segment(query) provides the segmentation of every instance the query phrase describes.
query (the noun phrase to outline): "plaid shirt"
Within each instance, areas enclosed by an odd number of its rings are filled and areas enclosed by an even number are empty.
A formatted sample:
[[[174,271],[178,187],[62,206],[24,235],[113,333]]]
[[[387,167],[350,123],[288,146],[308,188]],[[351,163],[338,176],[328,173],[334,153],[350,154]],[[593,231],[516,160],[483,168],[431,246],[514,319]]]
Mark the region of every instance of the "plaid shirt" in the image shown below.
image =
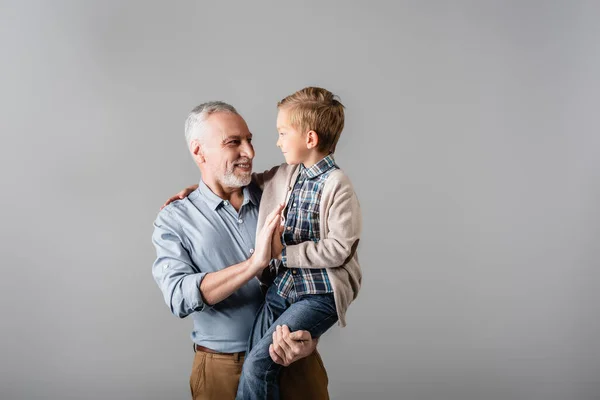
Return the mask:
[[[298,296],[306,294],[321,294],[334,292],[326,269],[295,268],[287,269],[286,245],[293,245],[308,241],[318,242],[320,240],[319,217],[320,200],[324,184],[331,172],[339,168],[335,163],[332,155],[328,155],[310,168],[306,168],[300,164],[300,171],[286,208],[287,216],[282,241],[284,245],[282,256],[283,265],[274,283],[277,287],[279,295],[294,302]]]

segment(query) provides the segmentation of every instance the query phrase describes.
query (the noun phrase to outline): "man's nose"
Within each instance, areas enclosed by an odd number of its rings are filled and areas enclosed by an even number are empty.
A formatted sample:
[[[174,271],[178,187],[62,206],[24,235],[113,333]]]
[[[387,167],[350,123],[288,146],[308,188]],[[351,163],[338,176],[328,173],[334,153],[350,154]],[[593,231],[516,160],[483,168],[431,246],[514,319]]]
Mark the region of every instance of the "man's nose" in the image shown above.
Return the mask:
[[[247,142],[245,142],[241,149],[242,151],[242,155],[243,155],[250,159],[253,159],[255,152],[254,154],[254,149],[251,143]]]

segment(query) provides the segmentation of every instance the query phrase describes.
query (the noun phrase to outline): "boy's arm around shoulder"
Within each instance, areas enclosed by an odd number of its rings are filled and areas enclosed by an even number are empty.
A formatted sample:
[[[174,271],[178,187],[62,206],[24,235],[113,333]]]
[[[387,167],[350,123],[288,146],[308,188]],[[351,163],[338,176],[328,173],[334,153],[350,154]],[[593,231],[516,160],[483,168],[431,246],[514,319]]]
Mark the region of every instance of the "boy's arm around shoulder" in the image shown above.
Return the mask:
[[[263,191],[266,183],[273,179],[279,170],[283,167],[285,168],[286,164],[281,164],[283,165],[278,165],[273,167],[269,170],[265,170],[264,172],[258,173],[252,173],[252,181]]]
[[[362,217],[359,202],[349,178],[340,170],[336,170],[329,177],[323,189],[320,208],[320,213],[325,213],[326,231],[321,225],[321,238],[319,242],[309,241],[285,247],[285,266],[289,268],[313,268],[317,269],[338,267],[347,263],[354,255],[359,242],[362,226]]]

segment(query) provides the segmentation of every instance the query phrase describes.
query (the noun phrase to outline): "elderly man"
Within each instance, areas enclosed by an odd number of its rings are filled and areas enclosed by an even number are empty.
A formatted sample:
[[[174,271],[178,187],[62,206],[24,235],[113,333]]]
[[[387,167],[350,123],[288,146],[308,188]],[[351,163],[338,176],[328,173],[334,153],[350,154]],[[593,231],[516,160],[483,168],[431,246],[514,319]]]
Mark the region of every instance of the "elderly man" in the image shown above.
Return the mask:
[[[202,177],[196,190],[188,196],[169,204],[160,211],[154,224],[153,240],[157,253],[152,272],[167,304],[173,314],[181,318],[191,315],[194,325],[191,336],[195,352],[190,384],[193,399],[234,399],[250,332],[257,312],[264,299],[260,279],[271,258],[271,241],[279,220],[282,206],[272,212],[260,233],[256,231],[261,190],[252,180],[252,161],[254,157],[251,134],[244,120],[231,105],[220,102],[210,102],[196,107],[188,116],[185,126],[186,140],[193,159],[200,169]],[[327,399],[327,375],[309,332],[290,332],[284,328],[276,331],[271,357],[280,364],[287,365],[281,378],[281,398],[286,399]]]

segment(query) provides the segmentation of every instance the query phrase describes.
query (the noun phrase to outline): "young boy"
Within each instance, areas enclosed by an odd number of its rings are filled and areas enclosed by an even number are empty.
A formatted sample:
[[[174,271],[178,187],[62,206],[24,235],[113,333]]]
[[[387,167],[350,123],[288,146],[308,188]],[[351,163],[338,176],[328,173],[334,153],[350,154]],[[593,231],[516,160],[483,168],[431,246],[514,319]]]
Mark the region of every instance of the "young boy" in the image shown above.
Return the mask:
[[[307,330],[316,339],[337,322],[345,327],[345,313],[349,304],[357,295],[361,282],[361,273],[356,252],[361,228],[361,216],[359,204],[349,179],[335,163],[333,154],[344,125],[344,107],[331,92],[321,88],[309,87],[288,96],[278,103],[277,127],[279,134],[277,145],[283,153],[287,163],[254,177],[263,189],[257,231],[261,228],[269,211],[281,203],[287,203],[280,233],[273,236],[272,255],[276,277],[266,293],[265,304],[256,317],[238,387],[237,399],[279,399],[279,376],[282,366],[273,362],[269,354],[269,348],[276,325],[286,325],[292,330]]]

